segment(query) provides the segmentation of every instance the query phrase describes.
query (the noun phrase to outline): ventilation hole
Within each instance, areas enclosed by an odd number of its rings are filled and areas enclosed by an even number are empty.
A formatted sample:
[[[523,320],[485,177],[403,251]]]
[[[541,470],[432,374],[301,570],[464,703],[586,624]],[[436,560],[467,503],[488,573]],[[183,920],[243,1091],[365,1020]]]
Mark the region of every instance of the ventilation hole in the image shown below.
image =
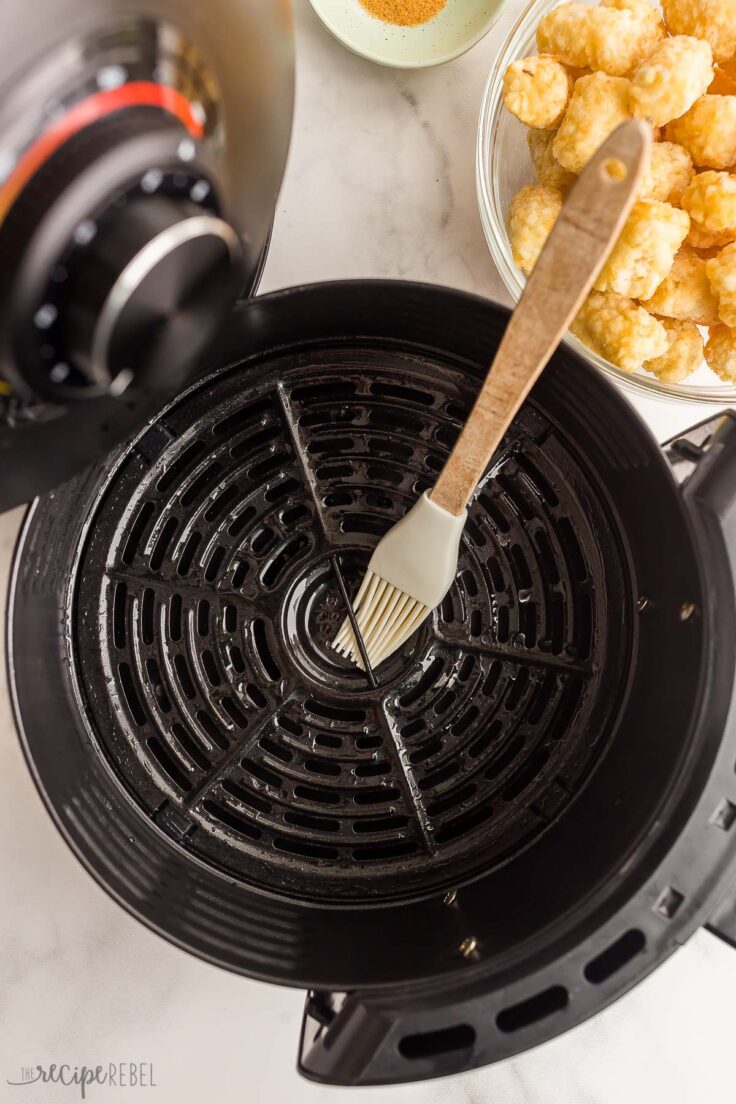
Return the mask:
[[[182,632],[182,597],[178,594],[173,594],[170,599],[168,615],[169,635],[173,641],[177,641],[181,640]]]
[[[525,741],[523,736],[517,736],[497,757],[485,770],[485,777],[491,781],[501,775],[520,754],[523,750]]]
[[[510,782],[503,791],[503,797],[505,801],[512,801],[522,793],[540,773],[549,759],[549,750],[543,746],[537,750],[526,763],[523,768]]]
[[[370,438],[367,443],[368,451],[374,454],[388,456],[396,459],[405,463],[413,456],[413,448],[409,445],[405,444],[394,438]],[[372,420],[375,424],[376,420],[381,421],[383,417],[383,411],[375,412]],[[412,420],[412,425],[416,424]]]
[[[554,585],[559,582],[559,572],[556,560],[546,534],[543,529],[538,529],[534,534],[534,542],[536,546],[544,576],[549,584]]]
[[[557,655],[562,651],[564,641],[565,619],[565,614],[564,601],[561,595],[557,594],[553,594],[550,599],[549,607],[549,626],[548,630],[549,642],[549,649],[552,654]]]
[[[356,833],[376,833],[403,829],[408,825],[409,821],[407,817],[398,815],[364,819],[354,822],[352,830]]]
[[[255,555],[259,555],[264,552],[273,544],[276,535],[273,529],[268,527],[264,527],[255,534],[251,540],[251,548]]]
[[[509,501],[511,506],[514,511],[523,521],[527,522],[534,517],[534,513],[531,509],[519,485],[507,475],[499,474],[496,478],[496,483],[503,491]]]
[[[179,576],[183,577],[187,575],[191,567],[198,547],[202,538],[200,533],[196,532],[192,532],[189,536],[181,553],[177,567],[177,572]]]
[[[205,771],[209,769],[210,765],[209,761],[198,746],[196,742],[184,726],[178,722],[174,722],[171,727],[171,734],[198,769]]]
[[[479,711],[477,707],[471,706],[458,718],[454,722],[451,726],[451,730],[455,736],[460,736],[466,731],[479,715]]]
[[[304,504],[299,504],[284,510],[281,516],[281,520],[284,525],[288,527],[292,527],[296,525],[301,521],[311,516],[310,511]]]
[[[474,670],[476,663],[476,659],[473,655],[469,654],[464,659],[458,669],[457,678],[461,681],[466,681]]]
[[[421,436],[423,426],[421,421],[407,412],[393,407],[381,406],[380,409],[370,410],[368,418],[369,422],[383,430],[387,427],[405,431],[413,435]],[[385,448],[386,442],[383,442]]]
[[[210,684],[215,687],[221,685],[221,679],[214,656],[210,650],[203,650],[201,654],[201,662],[207,678]]]
[[[466,801],[470,799],[476,793],[477,787],[473,784],[468,784],[449,793],[441,799],[428,805],[427,810],[428,815],[432,817],[437,817],[442,815]]]
[[[322,455],[339,455],[351,451],[354,445],[354,439],[351,437],[331,437],[327,439],[316,437],[307,445],[307,452],[311,455],[319,456]]]
[[[310,787],[298,785],[294,789],[294,795],[299,799],[325,805],[336,805],[340,803],[340,799],[339,795],[327,790],[314,787]]]
[[[210,606],[208,600],[203,599],[198,602],[197,611],[197,630],[200,636],[207,636],[209,632]]]
[[[303,813],[291,812],[284,813],[284,822],[297,827],[301,827],[310,830],[335,833],[339,831],[339,820],[332,818],[320,817]]]
[[[498,606],[496,613],[496,635],[498,642],[503,644],[508,642],[510,629],[509,618],[509,609],[505,606]]]
[[[530,481],[540,493],[545,502],[550,506],[554,508],[558,505],[558,497],[545,477],[539,471],[523,452],[515,453],[514,459],[517,465],[526,475]]]
[[[469,636],[474,639],[479,637],[482,632],[482,613],[480,609],[473,609],[471,612],[469,622]]]
[[[424,791],[440,785],[454,776],[460,768],[458,762],[449,762],[444,766],[428,774],[419,784],[420,790]]]
[[[530,648],[534,648],[536,644],[537,634],[537,611],[536,606],[532,601],[527,601],[520,604],[519,611],[519,627],[525,647]]]
[[[281,677],[281,672],[274,658],[269,646],[266,625],[262,620],[258,619],[252,623],[252,633],[253,643],[264,672],[271,681],[278,681]]]
[[[150,737],[147,741],[147,746],[154,758],[176,787],[183,791],[187,792],[191,790],[191,783],[162,742],[156,737]]]
[[[281,785],[281,780],[278,774],[268,768],[261,763],[257,763],[247,758],[241,761],[241,766],[244,771],[264,784],[276,789],[280,789]]]
[[[235,632],[237,627],[237,610],[234,605],[228,604],[223,608],[222,615],[222,619],[223,629],[226,633],[231,634]]]
[[[276,484],[267,490],[264,496],[267,501],[271,503],[277,502],[290,495],[300,490],[300,484],[295,478],[289,478]]]
[[[576,605],[576,620],[574,636],[574,641],[579,659],[584,660],[590,656],[592,646],[593,628],[593,612],[591,595],[584,594],[579,596]]]
[[[505,534],[510,531],[511,524],[501,509],[497,500],[492,498],[488,495],[482,493],[477,500],[486,512],[492,523],[494,528],[500,533]]]
[[[274,839],[274,847],[279,850],[309,858],[335,860],[339,855],[338,849],[321,844],[299,840],[295,840],[278,837]]]
[[[639,929],[630,929],[617,939],[605,950],[590,961],[583,970],[586,980],[594,984],[600,984],[606,981],[626,965],[645,948],[646,942],[644,934]]]
[[[437,1055],[463,1050],[467,1050],[473,1047],[476,1039],[476,1033],[472,1026],[465,1024],[459,1024],[454,1026],[430,1032],[420,1033],[404,1036],[399,1042],[398,1049],[402,1057],[408,1060],[419,1060],[429,1058],[433,1058]]]
[[[140,601],[140,623],[141,639],[145,645],[152,645],[154,638],[154,614],[155,594],[152,588],[145,588],[142,593]]]
[[[174,658],[174,668],[181,688],[186,698],[190,700],[194,699],[196,695],[196,689],[191,677],[185,657],[181,654],[177,654]]]
[[[305,760],[304,764],[304,768],[311,773],[331,777],[339,777],[341,773],[341,766],[328,760],[314,758]]]
[[[323,505],[327,508],[333,508],[351,505],[353,497],[350,493],[344,492],[332,492],[325,495],[322,500]]]
[[[301,725],[288,716],[279,716],[277,719],[277,724],[292,735],[298,737],[302,735],[303,729]]]
[[[205,572],[205,580],[210,583],[216,580],[227,551],[223,546],[217,546],[210,557]]]
[[[452,624],[455,620],[455,613],[452,592],[450,591],[445,596],[440,606],[440,611],[442,619],[446,624]]]
[[[127,585],[123,582],[117,582],[115,585],[113,603],[113,639],[116,647],[120,649],[125,647],[127,636]]]
[[[135,687],[134,680],[130,667],[125,663],[119,665],[118,671],[123,692],[130,712],[135,722],[139,726],[143,726],[146,722],[146,715]]]
[[[196,718],[203,731],[209,738],[214,745],[224,751],[230,747],[226,737],[217,724],[205,711],[199,710],[196,714]]]
[[[515,582],[518,589],[529,589],[532,584],[532,580],[528,564],[522,549],[517,543],[510,548],[509,553],[511,567]]]
[[[293,401],[310,405],[323,401],[332,403],[337,400],[350,398],[356,394],[356,385],[348,380],[336,379],[327,383],[313,383],[300,386],[291,391],[291,397]]]
[[[162,680],[158,664],[154,658],[151,657],[146,660],[146,670],[155,699],[159,707],[164,713],[168,713],[171,709],[171,703]]]
[[[237,815],[234,811],[207,799],[203,804],[204,810],[215,820],[236,832],[254,841],[261,837],[261,831],[241,816]]]
[[[264,736],[259,741],[259,746],[265,751],[273,757],[284,763],[290,763],[293,757],[291,752],[274,741]]]
[[[353,795],[353,800],[356,805],[374,805],[397,799],[400,795],[400,791],[396,787],[387,787],[368,788],[364,789]]]
[[[576,581],[583,582],[588,578],[588,572],[583,555],[572,525],[569,519],[564,517],[558,519],[557,525],[559,538],[571,573]]]
[[[503,669],[503,663],[499,660],[494,660],[491,664],[482,687],[482,693],[486,696],[490,696],[497,685]]]
[[[230,796],[251,808],[256,812],[269,813],[272,808],[272,804],[261,796],[249,790],[230,780],[222,782],[222,789]]]
[[[220,706],[234,724],[241,728],[247,727],[247,718],[230,696],[223,696],[220,700]]]
[[[419,718],[403,726],[401,730],[402,739],[410,739],[422,732],[426,729],[426,722],[421,718]]]
[[[433,472],[440,472],[444,464],[444,458],[432,453],[430,453],[425,456],[425,465]]]
[[[672,919],[685,899],[683,894],[679,892],[672,887],[666,887],[659,896],[653,907],[655,912],[667,919]]]
[[[427,741],[409,756],[409,760],[412,765],[416,765],[424,762],[442,750],[442,740],[439,736]]]
[[[235,413],[228,416],[213,426],[213,433],[217,436],[230,436],[239,429],[251,425],[264,413],[271,410],[271,401],[267,398],[248,405]]]
[[[403,472],[384,465],[379,465],[374,463],[366,466],[366,475],[371,481],[382,484],[388,483],[399,486],[402,483],[404,476]]]
[[[170,543],[178,526],[178,519],[174,517],[170,517],[165,524],[157,540],[150,558],[150,567],[152,571],[158,571],[162,564]]]
[[[209,465],[191,484],[180,496],[181,505],[188,510],[204,493],[208,486],[216,480],[222,471],[222,465],[216,462]]]
[[[492,818],[494,810],[490,803],[483,803],[455,818],[449,821],[435,834],[436,842],[442,844],[466,834]]]
[[[736,806],[727,799],[723,799],[716,808],[710,819],[709,823],[725,831],[730,830],[736,820]]]
[[[363,724],[366,719],[366,714],[364,710],[327,704],[313,699],[308,699],[305,703],[305,709],[316,715],[326,719],[343,721],[349,723],[353,722]]]
[[[343,739],[324,733],[319,733],[314,738],[314,745],[333,750],[336,750],[342,747]]]
[[[355,767],[354,773],[356,777],[373,777],[383,775],[390,772],[390,767],[388,762],[382,761],[362,764]]]
[[[399,699],[399,706],[406,707],[412,705],[420,699],[431,686],[435,684],[444,669],[444,659],[438,656],[430,664],[414,687]]]
[[[446,426],[438,426],[434,433],[434,439],[440,444],[449,450],[454,446],[458,436],[458,431],[456,427]]]
[[[205,447],[203,442],[197,441],[186,448],[172,465],[167,469],[157,482],[157,491],[166,492],[173,486],[183,472],[193,464],[203,452]]]
[[[261,574],[261,581],[266,588],[271,589],[277,586],[284,572],[292,560],[296,559],[304,550],[310,546],[310,542],[307,536],[303,534],[299,534],[286,543],[277,556],[273,558]]]
[[[518,706],[529,681],[530,673],[528,668],[521,668],[516,676],[510,684],[505,697],[504,706],[509,711],[514,711]]]
[[[258,709],[264,709],[268,704],[268,700],[259,687],[252,683],[248,683],[245,687],[245,694],[254,707]]]
[[[155,508],[153,503],[147,502],[141,506],[135,521],[132,526],[121,557],[123,562],[127,565],[131,564],[134,558],[146,528]]]
[[[244,582],[249,569],[249,564],[245,561],[241,560],[236,564],[232,578],[232,587],[237,590],[241,588]]]
[[[566,1008],[569,1002],[568,992],[561,984],[549,988],[524,1001],[505,1009],[498,1013],[496,1023],[499,1029],[505,1033],[512,1033],[536,1023],[549,1016]]]
[[[374,750],[382,746],[383,742],[381,735],[359,736],[355,742],[356,749],[361,751],[366,750]]]
[[[346,516],[341,520],[340,527],[342,532],[347,533],[363,533],[381,538],[386,532],[389,524],[386,519],[372,517],[364,514],[355,513]]]
[[[233,484],[229,486],[218,495],[204,513],[204,519],[208,522],[213,522],[225,512],[228,507],[232,505],[240,493],[238,486]]]
[[[284,466],[289,460],[288,455],[284,452],[277,452],[270,458],[252,466],[248,472],[249,478],[255,483],[261,483],[264,481],[276,471]]]
[[[316,470],[316,475],[318,479],[327,482],[342,478],[349,478],[352,474],[353,469],[352,464],[348,463],[341,463],[321,464]]]
[[[454,400],[450,400],[445,405],[444,409],[446,414],[454,420],[464,422],[468,416],[469,410],[462,404]]]
[[[455,702],[457,698],[457,694],[451,690],[446,690],[436,701],[434,705],[434,711],[436,715],[440,715],[448,710]]]
[[[248,459],[275,440],[281,437],[281,428],[277,425],[270,425],[246,436],[245,439],[233,445],[230,449],[230,455],[234,460]]]
[[[237,645],[229,645],[227,651],[229,661],[232,667],[237,674],[243,674],[246,669],[245,659],[241,650]]]
[[[379,861],[411,854],[418,850],[418,845],[410,840],[394,843],[369,846],[354,849],[351,856],[357,861]]]
[[[250,505],[240,512],[231,522],[228,527],[227,531],[229,535],[235,537],[239,536],[256,515],[256,509]]]
[[[479,757],[491,744],[501,732],[503,726],[501,721],[496,719],[483,730],[468,746],[468,754],[473,758]]]

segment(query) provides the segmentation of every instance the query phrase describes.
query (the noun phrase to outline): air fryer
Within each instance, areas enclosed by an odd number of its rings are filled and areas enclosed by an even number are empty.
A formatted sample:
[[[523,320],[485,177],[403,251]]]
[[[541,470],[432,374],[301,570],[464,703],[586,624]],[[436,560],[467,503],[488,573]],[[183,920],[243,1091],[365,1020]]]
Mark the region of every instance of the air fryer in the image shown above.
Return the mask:
[[[191,211],[193,181],[185,198],[127,183],[95,218],[58,222],[42,166],[29,179],[64,233],[37,235],[30,217],[23,224],[30,285],[6,270],[2,322],[6,415],[0,442],[16,461],[5,502],[68,480],[32,503],[17,543],[8,606],[9,683],[18,730],[31,773],[60,832],[92,875],[130,913],[180,948],[250,978],[307,989],[298,1070],[312,1080],[347,1085],[397,1083],[463,1071],[522,1051],[588,1018],[640,980],[703,923],[736,943],[734,829],[736,802],[734,555],[736,551],[736,424],[723,414],[661,449],[618,391],[565,348],[559,350],[504,440],[470,507],[455,586],[413,638],[375,671],[361,672],[329,647],[378,539],[433,481],[456,437],[508,319],[502,307],[456,291],[398,282],[345,282],[298,288],[229,305],[235,284],[255,286],[285,148],[291,80],[284,5],[240,5],[262,49],[257,63],[283,95],[255,112],[273,155],[264,158],[259,218],[246,211],[252,160],[234,155],[227,126],[198,139],[176,131],[175,159],[224,158],[209,178],[221,206]],[[98,335],[112,287],[149,242],[189,219],[218,219],[215,237],[238,245],[197,254],[200,279],[187,290],[160,250],[145,287],[177,306],[152,323],[138,285]],[[125,172],[118,142],[138,141],[141,105],[127,105],[87,122],[65,159],[69,202],[81,203],[77,170]],[[160,3],[155,13],[180,24],[193,56],[213,59],[229,35],[211,14],[201,26],[194,7]],[[138,14],[125,41],[132,52],[95,69],[95,82],[127,88],[140,43]],[[159,164],[161,133],[179,125],[159,101],[142,179]],[[206,88],[232,111],[221,54]],[[61,271],[46,265],[65,233],[70,251]],[[197,356],[183,339],[195,317],[204,322]],[[62,341],[70,375],[51,378]],[[216,275],[203,301],[197,289],[212,266]]]

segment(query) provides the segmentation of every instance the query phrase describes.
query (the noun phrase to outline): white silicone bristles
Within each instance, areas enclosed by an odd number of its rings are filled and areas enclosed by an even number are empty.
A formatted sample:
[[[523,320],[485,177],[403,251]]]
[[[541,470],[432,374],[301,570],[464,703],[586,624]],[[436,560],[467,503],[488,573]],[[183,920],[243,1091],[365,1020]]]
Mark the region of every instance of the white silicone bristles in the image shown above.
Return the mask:
[[[402,645],[428,616],[431,611],[429,607],[408,595],[369,570],[353,603],[354,614],[370,666],[374,668]],[[332,645],[340,653],[350,658],[363,670],[365,665],[350,619],[346,617]]]

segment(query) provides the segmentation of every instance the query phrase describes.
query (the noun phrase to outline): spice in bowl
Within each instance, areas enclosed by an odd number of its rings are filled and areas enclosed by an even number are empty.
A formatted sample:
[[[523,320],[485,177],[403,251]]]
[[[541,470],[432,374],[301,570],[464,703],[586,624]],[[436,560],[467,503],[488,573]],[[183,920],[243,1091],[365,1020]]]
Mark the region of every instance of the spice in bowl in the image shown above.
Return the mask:
[[[447,0],[359,0],[364,9],[372,16],[386,23],[401,26],[416,26],[429,22],[445,7]]]

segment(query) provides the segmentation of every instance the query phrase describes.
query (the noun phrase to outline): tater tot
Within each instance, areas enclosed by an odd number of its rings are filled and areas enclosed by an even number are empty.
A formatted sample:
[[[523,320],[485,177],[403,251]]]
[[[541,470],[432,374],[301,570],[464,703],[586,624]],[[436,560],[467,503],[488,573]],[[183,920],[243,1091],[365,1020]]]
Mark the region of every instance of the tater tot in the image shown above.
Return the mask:
[[[658,200],[678,206],[681,201],[683,192],[693,178],[694,172],[692,160],[689,154],[683,147],[671,142],[664,141],[654,143],[651,149],[650,163],[639,190],[638,197]]]
[[[631,372],[642,367],[645,361],[651,361],[666,353],[669,343],[664,325],[631,299],[614,295],[591,292],[570,329],[585,344],[623,370]]]
[[[730,327],[736,328],[736,243],[732,243],[724,248],[717,256],[705,262],[706,270],[711,288],[718,301],[718,314],[721,321]]]
[[[527,134],[527,141],[537,180],[541,183],[557,188],[564,193],[574,182],[576,177],[561,166],[554,156],[552,146],[555,131],[550,130],[528,129]]]
[[[695,323],[666,319],[663,323],[668,342],[668,349],[660,356],[644,363],[643,367],[665,382],[681,382],[689,376],[701,365],[703,358],[703,340]]]
[[[540,52],[557,55],[566,64],[575,68],[587,68],[617,76],[625,75],[653,51],[664,36],[664,30],[657,11],[645,0],[604,0],[599,7],[591,7],[575,2],[564,3],[543,17],[538,26],[537,41]]]
[[[670,271],[675,257],[688,232],[689,218],[686,213],[668,204],[650,200],[640,200],[634,206],[615,246],[594,285],[597,291],[615,293],[621,296],[644,299],[651,297]]]
[[[672,35],[691,35],[705,40],[710,44],[715,61],[724,61],[736,53],[736,0],[661,0],[667,26]]]
[[[711,328],[708,340],[705,345],[704,352],[705,360],[713,372],[726,382],[736,382],[736,330],[730,328],[724,324],[720,324]]]
[[[691,155],[696,166],[721,170],[727,169],[736,163],[736,96],[707,94],[700,97],[684,115],[668,124],[666,130],[666,138],[685,147]]]
[[[736,177],[728,173],[709,170],[696,175],[686,189],[682,197],[682,206],[698,226],[712,233],[732,233],[736,236]]]
[[[706,41],[683,35],[665,39],[651,56],[643,61],[632,74],[631,95],[632,111],[635,117],[649,120],[656,125],[661,126],[684,114],[700,96],[705,94],[713,77],[712,52]]]
[[[630,117],[629,98],[630,82],[625,78],[608,76],[603,73],[593,73],[576,81],[566,113],[553,141],[552,150],[556,159],[564,168],[573,173],[580,173],[591,157],[602,143],[618,125]]]
[[[708,89],[708,94],[719,95],[736,95],[736,78],[721,67],[716,67],[714,74],[713,79]]]
[[[561,121],[572,91],[573,77],[560,61],[548,55],[536,57],[527,57],[512,63],[506,71],[503,81],[505,106],[526,126],[541,128],[556,128]]]
[[[712,291],[706,270],[706,260],[687,250],[683,250],[676,256],[669,272],[652,297],[643,300],[642,305],[653,314],[705,326],[718,322],[718,302]]]
[[[685,244],[691,248],[702,253],[710,252],[714,250],[718,251],[734,239],[726,233],[715,233],[708,231],[701,227],[691,219],[690,227]]]
[[[510,203],[508,213],[509,236],[515,263],[527,275],[531,272],[559,214],[563,200],[562,193],[557,189],[541,184],[527,185],[520,190]]]

